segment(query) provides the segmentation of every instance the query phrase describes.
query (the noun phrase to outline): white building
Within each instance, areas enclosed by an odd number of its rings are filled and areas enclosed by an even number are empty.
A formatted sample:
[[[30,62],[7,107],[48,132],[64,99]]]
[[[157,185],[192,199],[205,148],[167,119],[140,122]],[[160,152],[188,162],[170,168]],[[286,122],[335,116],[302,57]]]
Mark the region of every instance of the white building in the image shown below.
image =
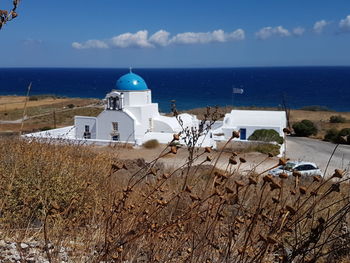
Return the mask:
[[[97,117],[75,116],[74,122],[74,126],[67,127],[29,134],[24,137],[33,137],[51,139],[65,139],[87,143],[106,144],[118,142],[130,143],[136,145],[140,145],[149,140],[155,139],[162,143],[169,143],[173,138],[173,134],[181,132],[184,128],[193,127],[198,128],[199,124],[199,120],[194,115],[186,114],[179,114],[183,125],[181,126],[175,117],[168,117],[160,114],[158,110],[158,104],[152,102],[152,96],[151,91],[143,79],[136,74],[131,72],[120,77],[116,83],[116,89],[107,94],[104,100],[105,109]],[[253,132],[258,129],[274,129],[283,137],[283,130],[286,126],[286,116],[284,111],[263,111],[233,110],[226,114],[223,121],[215,123],[208,132],[199,139],[197,146],[208,147],[216,147],[216,142],[223,141],[227,141],[231,136],[233,131],[240,131],[240,138],[237,140],[246,141]],[[284,146],[282,146],[282,153],[284,150]],[[180,143],[185,142],[180,139]]]
[[[97,117],[75,116],[74,122],[74,126],[25,135],[28,137],[40,137],[57,139],[58,138],[102,144],[102,143],[121,142],[141,145],[145,142],[152,139],[156,139],[161,143],[169,143],[173,138],[173,134],[181,132],[184,128],[193,127],[198,127],[199,122],[196,116],[184,113],[178,116],[182,122],[182,126],[175,117],[169,117],[161,115],[158,110],[158,103],[152,103],[152,96],[151,91],[143,79],[138,75],[131,72],[120,77],[116,83],[116,89],[107,94],[104,100],[105,108]],[[215,142],[208,136],[202,136],[198,146],[214,146]]]
[[[246,110],[233,110],[229,113],[225,114],[224,120],[213,129],[213,139],[216,141],[227,141],[232,135],[232,131],[239,131],[240,138],[234,140],[244,141],[248,141],[249,137],[257,130],[264,129],[271,129],[276,131],[281,137],[285,137],[283,130],[287,126],[287,122],[286,115],[284,111],[268,111]],[[283,154],[285,150],[285,146],[283,143],[280,150],[281,154]]]
[[[272,129],[278,132],[280,136],[284,136],[283,129],[287,126],[287,122],[286,115],[284,111],[268,111],[246,110],[232,110],[231,112],[226,114],[222,123],[219,128],[213,131],[214,134],[220,134],[225,141],[231,137],[233,131],[240,131],[240,140],[246,140],[253,134],[255,130],[264,129]]]

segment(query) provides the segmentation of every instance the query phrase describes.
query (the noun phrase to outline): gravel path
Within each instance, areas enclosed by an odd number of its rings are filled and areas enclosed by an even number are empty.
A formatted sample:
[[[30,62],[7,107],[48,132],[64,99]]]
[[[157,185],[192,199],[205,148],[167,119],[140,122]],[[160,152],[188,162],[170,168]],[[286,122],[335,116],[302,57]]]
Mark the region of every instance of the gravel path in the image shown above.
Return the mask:
[[[332,172],[337,168],[349,170],[350,166],[350,145],[339,145],[336,150],[333,156],[332,153],[336,146],[335,144],[308,138],[300,137],[287,137],[287,157],[293,160],[300,160],[313,162],[317,164],[321,169],[324,172],[326,168],[328,160],[332,157],[327,171],[327,175]]]
[[[24,121],[29,119],[30,118],[26,117],[23,119],[22,118],[20,119],[8,121],[9,120],[0,120],[0,124],[19,124],[23,121],[21,120],[25,120]]]

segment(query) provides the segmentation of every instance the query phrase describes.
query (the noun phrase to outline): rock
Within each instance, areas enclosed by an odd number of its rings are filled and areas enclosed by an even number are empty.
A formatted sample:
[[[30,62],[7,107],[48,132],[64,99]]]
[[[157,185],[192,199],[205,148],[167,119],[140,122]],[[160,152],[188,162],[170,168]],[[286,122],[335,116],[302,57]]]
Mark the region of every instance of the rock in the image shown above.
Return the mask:
[[[26,249],[30,246],[29,245],[25,243],[21,243],[20,246],[22,249]]]
[[[36,241],[31,242],[29,245],[31,246],[29,247],[36,248],[40,246],[40,243]]]
[[[0,250],[1,248],[6,246],[6,242],[4,240],[0,240]]]
[[[13,253],[10,258],[14,261],[19,261],[21,258],[19,254],[18,255],[17,251]]]

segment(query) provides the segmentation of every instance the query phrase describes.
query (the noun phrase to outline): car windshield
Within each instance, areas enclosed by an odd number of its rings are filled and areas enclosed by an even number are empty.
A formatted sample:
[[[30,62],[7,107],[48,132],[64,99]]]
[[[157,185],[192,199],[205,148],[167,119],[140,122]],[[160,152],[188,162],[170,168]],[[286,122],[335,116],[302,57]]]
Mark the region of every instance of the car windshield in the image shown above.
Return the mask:
[[[283,170],[292,171],[293,169],[296,165],[295,163],[289,162],[284,166],[282,168]]]

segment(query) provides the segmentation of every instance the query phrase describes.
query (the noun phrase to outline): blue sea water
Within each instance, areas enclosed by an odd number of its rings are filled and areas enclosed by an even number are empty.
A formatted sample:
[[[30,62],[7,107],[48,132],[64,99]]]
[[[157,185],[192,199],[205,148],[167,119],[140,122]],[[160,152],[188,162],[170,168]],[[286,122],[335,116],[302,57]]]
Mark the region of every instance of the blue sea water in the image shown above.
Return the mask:
[[[151,69],[134,69],[133,72],[143,77],[151,90],[154,102],[158,102],[162,111],[166,112],[170,110],[171,100],[176,100],[178,109],[187,109],[199,107],[221,105],[278,107],[281,103],[283,95],[292,109],[310,105],[321,105],[337,111],[350,111],[350,67],[277,67],[275,68],[217,68]],[[73,97],[103,98],[107,92],[113,89],[118,78],[129,71],[126,69],[103,69],[49,68],[0,68],[0,95],[25,95],[28,83],[32,82],[31,95],[46,94],[52,94]],[[243,94],[232,94],[233,87],[245,89]]]

